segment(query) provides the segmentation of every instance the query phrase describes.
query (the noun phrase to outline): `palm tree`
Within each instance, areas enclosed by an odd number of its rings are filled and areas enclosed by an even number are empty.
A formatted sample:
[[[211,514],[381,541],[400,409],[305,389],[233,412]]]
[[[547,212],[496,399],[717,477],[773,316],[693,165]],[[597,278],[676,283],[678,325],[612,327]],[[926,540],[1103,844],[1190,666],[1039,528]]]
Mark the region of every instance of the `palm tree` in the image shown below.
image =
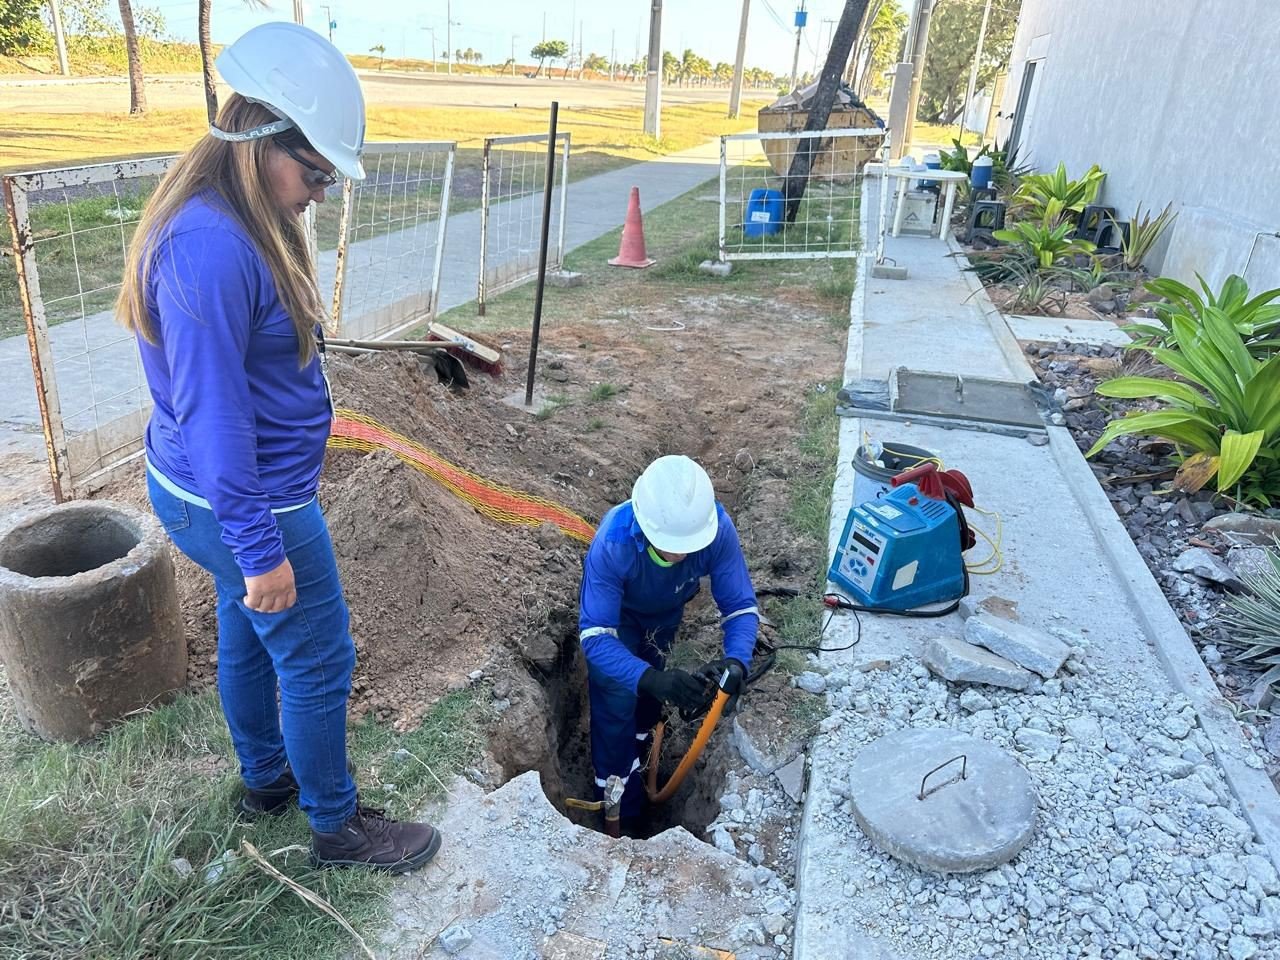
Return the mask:
[[[716,83],[723,85],[731,82],[733,75],[733,66],[725,62],[718,62],[713,69],[713,76]]]
[[[591,72],[602,73],[608,71],[609,67],[609,61],[601,55],[593,53],[586,57],[583,65],[583,69]]]
[[[130,0],[118,0],[121,19],[125,37],[130,88],[130,115],[140,115],[146,112],[146,100],[142,67],[138,38],[133,16]]]
[[[386,48],[384,44],[380,43],[370,48],[370,53],[377,53],[380,57],[378,70],[381,71],[385,57]]]

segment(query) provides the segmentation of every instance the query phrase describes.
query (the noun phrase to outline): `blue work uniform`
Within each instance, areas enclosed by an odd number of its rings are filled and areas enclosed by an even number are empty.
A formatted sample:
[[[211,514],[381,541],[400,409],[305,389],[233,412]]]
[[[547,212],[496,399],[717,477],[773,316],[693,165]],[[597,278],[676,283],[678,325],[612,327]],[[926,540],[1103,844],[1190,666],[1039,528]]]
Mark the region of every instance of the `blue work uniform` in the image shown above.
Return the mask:
[[[699,592],[701,578],[710,577],[712,595],[721,613],[725,656],[736,659],[749,668],[759,625],[757,602],[736,530],[724,507],[717,502],[718,530],[711,545],[665,567],[648,553],[648,543],[636,520],[630,500],[612,509],[601,522],[585,558],[580,598],[580,641],[588,665],[591,750],[597,788],[602,790],[611,774],[627,781],[621,813],[625,818],[640,813],[645,800],[640,772],[650,731],[659,718],[661,704],[637,691],[638,681],[648,667],[662,669],[687,605]]]

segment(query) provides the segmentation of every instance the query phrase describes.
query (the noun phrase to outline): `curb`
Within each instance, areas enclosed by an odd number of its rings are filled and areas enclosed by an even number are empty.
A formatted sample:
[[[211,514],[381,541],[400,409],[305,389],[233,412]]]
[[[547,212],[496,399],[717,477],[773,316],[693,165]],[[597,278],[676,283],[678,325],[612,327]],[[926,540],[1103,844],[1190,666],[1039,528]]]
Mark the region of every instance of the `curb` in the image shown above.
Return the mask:
[[[983,284],[972,272],[960,270],[963,281],[970,290],[975,306],[983,316],[1013,375],[1022,382],[1037,381],[1036,375],[1003,316],[994,306]],[[952,255],[964,255],[964,251],[955,240],[951,230],[946,229],[946,245]]]
[[[1251,768],[1244,759],[1252,754],[1235,719],[1195,647],[1118,517],[1067,428],[1048,426],[1050,448],[1109,563],[1176,690],[1190,700],[1215,751],[1215,757],[1257,838],[1266,848],[1272,862],[1280,871],[1280,794],[1262,769]]]

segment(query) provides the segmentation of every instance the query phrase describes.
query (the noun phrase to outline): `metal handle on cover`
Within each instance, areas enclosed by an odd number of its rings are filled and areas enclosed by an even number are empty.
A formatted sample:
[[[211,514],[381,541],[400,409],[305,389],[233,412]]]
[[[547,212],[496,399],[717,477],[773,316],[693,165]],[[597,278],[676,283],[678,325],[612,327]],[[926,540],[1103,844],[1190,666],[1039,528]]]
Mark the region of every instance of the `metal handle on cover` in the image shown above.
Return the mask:
[[[962,764],[959,779],[963,780],[967,778],[967,755],[962,754],[948,760],[927,772],[922,779],[917,799],[923,801],[929,793],[935,792],[945,786],[953,782],[954,778],[936,786],[930,791],[926,793],[926,785],[928,778],[959,760]]]

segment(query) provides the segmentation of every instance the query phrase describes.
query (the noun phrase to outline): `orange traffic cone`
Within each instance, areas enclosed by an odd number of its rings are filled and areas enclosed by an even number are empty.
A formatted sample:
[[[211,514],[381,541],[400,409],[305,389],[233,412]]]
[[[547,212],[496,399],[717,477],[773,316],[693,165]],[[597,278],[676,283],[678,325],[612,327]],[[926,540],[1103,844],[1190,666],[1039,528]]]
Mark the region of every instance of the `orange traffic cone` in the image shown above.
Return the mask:
[[[645,244],[638,186],[632,188],[618,256],[608,261],[609,265],[637,268],[646,268],[656,262],[647,257]]]

